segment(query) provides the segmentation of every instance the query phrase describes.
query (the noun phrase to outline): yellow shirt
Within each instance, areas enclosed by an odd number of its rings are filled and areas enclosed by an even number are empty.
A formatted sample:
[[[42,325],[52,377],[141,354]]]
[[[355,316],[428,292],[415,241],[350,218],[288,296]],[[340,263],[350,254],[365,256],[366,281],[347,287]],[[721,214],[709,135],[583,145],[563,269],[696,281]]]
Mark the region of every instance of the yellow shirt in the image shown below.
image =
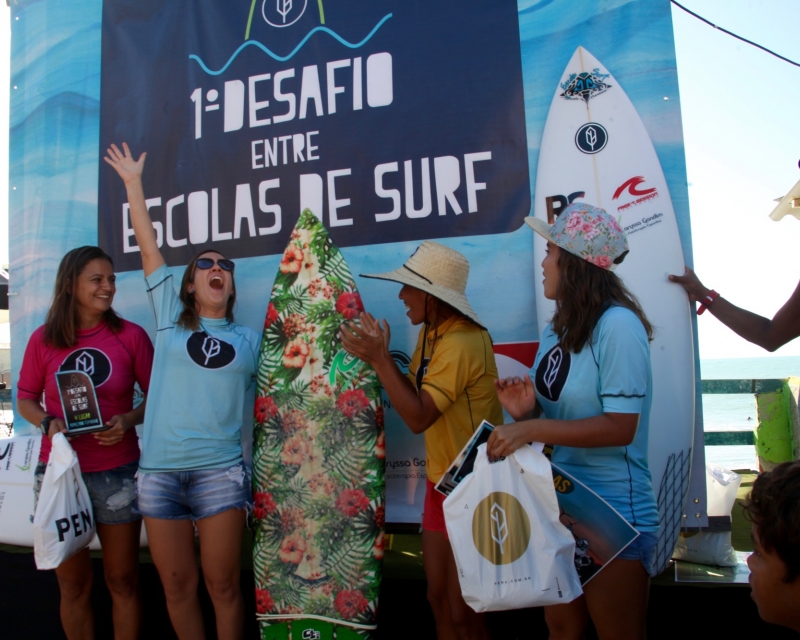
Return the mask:
[[[408,376],[419,392],[422,388],[431,396],[442,415],[425,433],[427,461],[426,467],[428,479],[435,483],[440,479],[484,418],[495,426],[503,423],[502,408],[492,384],[498,375],[490,337],[487,331],[462,316],[454,316],[439,326],[438,330],[430,329],[425,340],[425,363],[422,359],[424,326],[420,331],[418,342],[410,363]]]

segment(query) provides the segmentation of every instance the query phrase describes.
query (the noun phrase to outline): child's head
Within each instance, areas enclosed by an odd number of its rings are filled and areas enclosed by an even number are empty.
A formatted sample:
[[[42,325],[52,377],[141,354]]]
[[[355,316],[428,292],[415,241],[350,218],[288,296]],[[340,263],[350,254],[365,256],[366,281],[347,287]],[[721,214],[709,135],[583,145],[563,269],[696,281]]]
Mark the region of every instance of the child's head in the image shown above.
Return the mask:
[[[754,552],[748,560],[752,597],[756,603],[761,617],[767,622],[789,627],[800,632],[800,461],[779,464],[774,470],[762,474],[756,479],[750,496],[745,506],[747,515],[753,524],[752,529]]]

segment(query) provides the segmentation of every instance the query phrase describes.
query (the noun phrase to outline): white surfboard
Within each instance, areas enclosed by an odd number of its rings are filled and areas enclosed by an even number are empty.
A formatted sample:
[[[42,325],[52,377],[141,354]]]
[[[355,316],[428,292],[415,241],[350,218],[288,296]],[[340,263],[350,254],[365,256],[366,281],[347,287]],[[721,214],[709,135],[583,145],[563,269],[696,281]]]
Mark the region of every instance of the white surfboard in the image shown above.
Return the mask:
[[[649,463],[661,521],[656,560],[658,570],[664,569],[672,553],[681,521],[688,486],[694,425],[694,385],[693,340],[689,302],[683,290],[666,280],[669,273],[683,273],[684,262],[676,219],[666,181],[654,148],[640,116],[618,82],[585,48],[578,47],[563,73],[551,104],[542,138],[534,197],[534,216],[547,221],[575,199],[599,206],[618,219],[628,235],[630,253],[615,272],[638,298],[656,332],[651,348],[654,390],[649,437]],[[537,267],[535,282],[538,326],[541,332],[552,317],[555,304],[544,297],[542,278],[537,266],[545,254],[546,240],[533,233],[534,257]]]

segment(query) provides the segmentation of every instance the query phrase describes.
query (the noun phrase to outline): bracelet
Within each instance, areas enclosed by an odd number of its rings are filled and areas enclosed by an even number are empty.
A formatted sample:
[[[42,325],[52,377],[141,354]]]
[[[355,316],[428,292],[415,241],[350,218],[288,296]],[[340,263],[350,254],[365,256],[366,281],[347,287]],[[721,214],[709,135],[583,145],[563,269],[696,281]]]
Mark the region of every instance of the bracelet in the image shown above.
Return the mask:
[[[703,300],[697,310],[697,315],[702,315],[706,310],[720,295],[719,293],[712,289],[709,293]]]

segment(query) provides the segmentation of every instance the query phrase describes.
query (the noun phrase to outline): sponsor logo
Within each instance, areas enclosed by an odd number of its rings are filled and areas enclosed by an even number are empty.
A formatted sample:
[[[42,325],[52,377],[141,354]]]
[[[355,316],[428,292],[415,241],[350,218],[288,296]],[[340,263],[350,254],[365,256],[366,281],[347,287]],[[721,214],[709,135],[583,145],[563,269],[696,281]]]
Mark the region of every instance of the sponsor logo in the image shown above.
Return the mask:
[[[5,470],[9,470],[10,468],[14,446],[14,442],[9,442],[5,447],[0,454],[0,461],[4,466]]]
[[[112,365],[110,360],[104,352],[94,348],[87,348],[74,351],[65,359],[59,368],[59,371],[79,371],[88,375],[96,388],[102,385],[109,379],[112,372]]]
[[[29,438],[26,446],[24,458],[24,466],[15,465],[18,469],[24,472],[29,471],[31,467],[31,461],[33,452],[34,444],[34,438]]]
[[[527,548],[530,541],[531,527],[528,516],[521,504],[514,496],[504,492],[493,492],[487,496],[478,504],[473,515],[472,528],[473,541],[477,550],[489,561],[496,565],[509,564],[520,558]]]
[[[608,134],[605,128],[601,125],[597,123],[588,123],[580,127],[575,137],[575,143],[581,152],[588,154],[596,154],[604,149],[608,140]]]
[[[360,362],[358,358],[348,353],[342,348],[334,357],[330,368],[329,381],[331,386],[335,387],[336,383],[337,373],[343,377],[346,382],[341,385],[343,388],[350,377],[350,373]]]
[[[200,366],[207,369],[218,369],[226,366],[233,362],[236,356],[236,350],[232,345],[219,339],[209,335],[204,331],[199,331],[194,333],[187,339],[187,353],[194,362]]]
[[[568,76],[567,80],[560,85],[564,92],[559,95],[567,100],[583,100],[586,104],[592,98],[597,96],[605,92],[613,86],[604,81],[610,74],[601,74],[599,68],[596,68],[590,72],[573,73]]]
[[[321,640],[321,633],[315,629],[309,628],[304,630],[303,629],[301,636],[302,640]]]
[[[262,17],[270,26],[281,28],[290,26],[299,20],[305,12],[307,5],[307,0],[263,0],[262,9]]]
[[[574,492],[574,484],[570,479],[566,478],[559,474],[554,471],[553,474],[554,486],[557,492],[563,494],[568,494]]]
[[[535,374],[535,383],[537,390],[543,397],[553,402],[557,402],[568,378],[571,362],[571,354],[563,349],[560,345],[556,345],[545,354],[540,361]]]
[[[655,213],[645,217],[624,226],[623,229],[629,236],[634,233],[651,227],[661,222],[664,216],[664,213]]]
[[[578,198],[585,197],[585,191],[577,191],[565,196],[561,195],[549,196],[545,198],[548,222],[548,224],[552,224],[555,220],[566,207]]]
[[[627,180],[617,188],[611,200],[618,200],[624,196],[628,196],[634,198],[617,206],[618,211],[623,211],[658,197],[658,191],[656,187],[641,187],[647,180],[642,176],[636,176]],[[627,197],[622,198],[627,200]]]

